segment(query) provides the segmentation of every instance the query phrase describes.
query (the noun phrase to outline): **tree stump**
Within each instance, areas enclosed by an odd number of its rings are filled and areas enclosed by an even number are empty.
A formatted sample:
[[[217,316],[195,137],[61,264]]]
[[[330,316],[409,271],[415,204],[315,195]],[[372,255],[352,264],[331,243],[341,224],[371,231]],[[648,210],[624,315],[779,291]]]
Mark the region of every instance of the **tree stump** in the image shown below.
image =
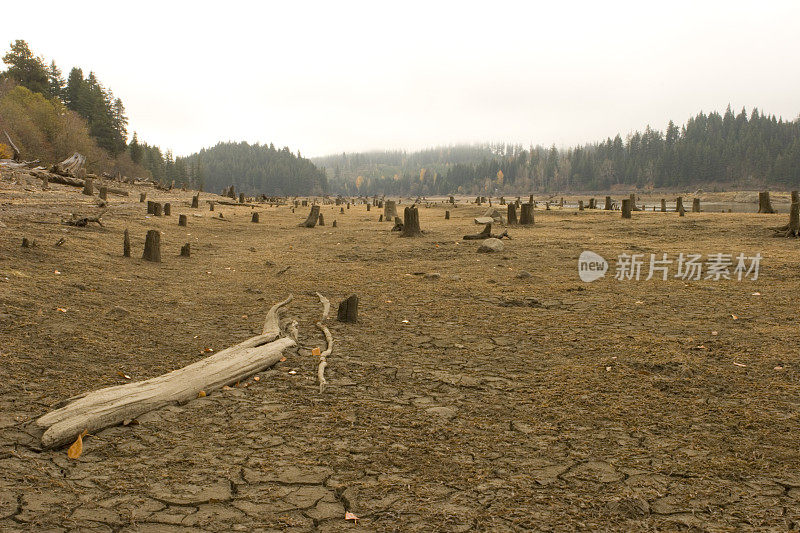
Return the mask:
[[[162,204],[158,202],[154,202],[153,207],[153,215],[156,216],[162,216]]]
[[[320,218],[320,205],[313,205],[309,214],[305,222],[299,224],[300,227],[304,227],[311,228],[315,227],[318,222]],[[308,203],[305,200],[304,203]]]
[[[147,201],[147,214],[153,214],[154,212],[154,202],[152,201]]]
[[[605,203],[604,210],[612,210],[612,201],[610,196],[606,196],[605,199]]]
[[[140,193],[140,203],[144,203],[146,199],[146,193]]]
[[[22,248],[31,248],[35,246],[36,242],[35,240],[31,241],[27,237],[23,237],[21,245]]]
[[[519,221],[519,225],[534,225],[534,213],[533,209],[534,207],[533,203],[527,203],[521,205],[521,209]]]
[[[254,223],[259,223],[259,213],[257,212],[253,212],[251,218],[251,222]]]
[[[384,203],[384,220],[389,221],[393,220],[394,217],[398,216],[397,210],[395,201],[387,200]]]
[[[358,315],[358,304],[359,298],[355,295],[351,295],[339,304],[337,315],[337,320],[346,323],[356,323]]]
[[[682,197],[677,197],[676,200],[676,207],[675,211],[681,213],[679,212],[685,211],[683,205],[683,201]]]
[[[245,195],[242,193],[240,193],[239,196],[239,203],[241,204],[245,203]]]
[[[588,206],[589,210],[596,209],[596,202],[595,198],[590,198]]]
[[[771,204],[770,198],[769,191],[759,192],[759,206],[758,213],[766,213],[771,214],[775,212]]]
[[[319,213],[318,221],[318,225],[321,226],[325,226],[324,217],[325,216],[321,213]]]
[[[209,209],[210,211],[214,211],[215,209],[215,203],[213,202],[209,202]]]
[[[701,212],[700,207],[700,199],[698,198],[694,198],[693,200],[692,211],[693,213],[697,213]]]
[[[445,212],[445,220],[449,220],[450,218],[450,212],[451,211],[447,210]]]
[[[48,176],[44,176],[42,179],[42,190],[49,190],[49,178]]]
[[[187,226],[187,216],[184,214],[180,214],[179,217],[179,226]]]
[[[415,206],[411,206],[404,209],[403,229],[401,233],[401,237],[416,237],[422,235],[419,222],[419,215],[418,210]]]
[[[103,200],[107,200],[108,188],[105,186],[101,186],[99,189],[99,198]]]
[[[622,212],[622,218],[631,219],[632,201],[629,197],[622,200],[621,210]]]
[[[379,222],[383,222],[383,216],[382,213],[379,217],[379,221],[378,219]]]
[[[342,207],[340,207],[340,214],[344,214],[344,208]]]
[[[579,211],[583,211],[584,209],[584,204],[582,200],[579,200],[578,205]]]
[[[91,178],[87,178],[84,180],[84,184],[83,193],[85,195],[92,196],[94,193],[93,185],[93,181]]]
[[[332,227],[335,227],[333,228],[337,227],[337,222],[334,218],[333,224],[332,222]]]
[[[661,201],[661,212],[665,212],[667,211],[666,204],[666,200],[662,198]]]
[[[148,230],[146,237],[144,250],[142,258],[147,261],[156,262],[161,262],[160,245],[160,232],[157,230]]]
[[[171,204],[169,203],[165,203],[163,206],[163,212],[164,216],[171,216]]]
[[[366,209],[368,213],[371,209],[371,206],[368,202],[366,205]]]
[[[182,257],[190,257],[191,251],[191,247],[190,243],[186,242],[181,248],[180,255]]]
[[[302,200],[301,205],[303,207],[307,207],[308,205],[308,200]]]
[[[193,196],[192,199],[191,207],[194,208],[199,208],[199,194]]]
[[[124,230],[123,243],[123,257],[131,257],[131,245],[130,241],[129,232],[127,228]]]
[[[796,191],[791,191],[791,203],[796,203],[800,202],[800,196],[798,195],[798,191],[794,190]]]
[[[775,229],[779,234],[788,237],[800,237],[800,202],[795,202],[791,203],[790,212],[790,216],[789,223],[786,225]]]
[[[507,225],[517,225],[518,223],[516,208],[516,204],[512,202],[507,205]]]

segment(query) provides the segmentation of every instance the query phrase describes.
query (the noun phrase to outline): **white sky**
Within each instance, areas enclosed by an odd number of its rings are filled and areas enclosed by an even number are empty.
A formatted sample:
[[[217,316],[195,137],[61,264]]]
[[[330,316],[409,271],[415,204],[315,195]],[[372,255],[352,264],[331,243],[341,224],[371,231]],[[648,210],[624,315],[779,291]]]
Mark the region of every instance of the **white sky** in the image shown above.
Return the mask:
[[[696,112],[755,107],[791,120],[800,115],[800,1],[586,2],[429,1],[243,2],[197,1],[71,2],[28,1],[15,4],[12,18],[0,25],[0,45],[4,54],[13,39],[25,39],[36,54],[55,60],[66,76],[72,65],[95,71],[100,81],[124,101],[130,121],[129,132],[137,131],[140,139],[184,155],[220,141],[239,140],[286,145],[306,156],[374,149],[411,149],[462,142],[515,142],[562,146],[594,141],[647,126],[663,129],[670,118],[681,124]]]

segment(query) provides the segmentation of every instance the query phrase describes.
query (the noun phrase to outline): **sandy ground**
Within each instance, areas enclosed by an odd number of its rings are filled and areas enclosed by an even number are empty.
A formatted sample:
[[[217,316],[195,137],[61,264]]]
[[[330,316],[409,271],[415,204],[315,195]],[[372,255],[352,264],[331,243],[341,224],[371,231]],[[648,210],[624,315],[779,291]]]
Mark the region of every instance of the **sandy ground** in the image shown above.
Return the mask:
[[[787,222],[787,214],[639,213],[624,221],[616,211],[537,210],[533,228],[512,227],[503,253],[481,254],[460,236],[480,230],[471,220],[485,209],[461,205],[445,221],[443,205],[419,208],[424,237],[404,240],[379,221],[377,209],[324,207],[326,227],[297,228],[308,213],[288,207],[258,207],[261,223],[252,224],[248,207],[189,208],[190,193],[149,191],[149,199],[172,201],[172,217],[147,218],[137,195],[111,198],[104,227],[75,228],[49,223],[94,203],[77,189],[55,185],[47,193],[2,180],[0,190],[0,350],[0,531],[347,531],[796,530],[800,524],[800,453],[798,449],[798,291],[800,287],[800,241],[772,237],[769,228]],[[155,376],[194,361],[257,333],[268,307],[292,292],[303,344],[321,346],[323,339],[313,325],[320,312],[315,290],[337,303],[351,293],[360,296],[359,324],[330,323],[336,345],[329,365],[329,389],[320,395],[315,382],[315,358],[303,352],[235,388],[142,416],[135,425],[113,427],[86,438],[83,456],[71,461],[64,450],[40,451],[30,432],[31,421],[65,398],[87,390]],[[612,273],[618,254],[762,253],[759,280],[615,280]],[[612,260],[612,272],[591,284],[579,281],[576,261],[585,249]],[[140,260],[147,229],[162,230],[162,264]],[[122,258],[122,231],[131,230],[134,259]],[[184,242],[192,242],[192,258],[177,256]],[[21,238],[36,239],[37,247],[21,249]],[[179,213],[189,214],[189,227],[178,227]],[[344,519],[346,509],[360,517],[357,525]],[[211,220],[220,211],[229,222]]]

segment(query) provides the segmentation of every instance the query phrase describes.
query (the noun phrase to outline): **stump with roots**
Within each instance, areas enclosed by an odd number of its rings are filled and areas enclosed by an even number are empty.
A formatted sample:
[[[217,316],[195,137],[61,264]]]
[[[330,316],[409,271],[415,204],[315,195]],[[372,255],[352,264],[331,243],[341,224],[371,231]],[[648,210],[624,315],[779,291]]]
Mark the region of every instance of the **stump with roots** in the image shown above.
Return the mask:
[[[527,203],[521,205],[521,209],[519,221],[519,225],[533,225],[534,223],[533,203]]]
[[[180,255],[182,257],[190,257],[191,251],[191,247],[190,243],[186,242],[181,248]]]
[[[131,257],[131,246],[129,234],[129,230],[127,228],[124,230],[123,241],[123,257]]]
[[[108,188],[105,186],[101,186],[99,189],[99,198],[103,200],[107,200]]]
[[[161,262],[160,245],[160,232],[157,230],[148,230],[146,237],[144,250],[142,258],[147,261],[154,262]]]
[[[337,315],[337,319],[339,322],[350,323],[356,323],[358,315],[358,304],[359,300],[356,295],[351,295],[339,304]]]
[[[450,218],[450,212],[451,211],[447,210],[445,212],[445,220],[449,220]]]
[[[588,209],[593,210],[591,209],[596,209],[596,202],[595,198],[590,198],[589,200]]]
[[[163,212],[164,216],[171,216],[171,204],[169,203],[165,203],[163,206]]]
[[[604,210],[612,210],[613,207],[611,197],[606,195],[605,200]]]
[[[140,203],[144,203],[146,199],[146,193],[142,192],[144,193],[140,193]]]
[[[622,218],[629,219],[631,218],[632,205],[633,201],[629,197],[622,200],[621,208]]]
[[[251,222],[254,223],[259,223],[259,213],[257,212],[253,212],[251,218]]]
[[[187,226],[187,216],[184,214],[180,214],[179,217],[179,223],[178,221],[179,226]]]
[[[792,237],[800,237],[800,202],[796,201],[791,204],[789,223],[786,225],[775,229],[777,236]],[[794,192],[792,196],[795,196]]]
[[[701,212],[700,207],[700,199],[698,198],[694,198],[693,201],[692,207],[692,211],[693,213],[697,213]]]
[[[390,221],[397,217],[398,215],[395,201],[389,200],[384,201],[384,211],[383,215],[385,220]]]
[[[765,191],[763,192],[759,192],[759,206],[758,213],[766,213],[771,214],[775,212],[771,204],[770,198],[769,191]]]
[[[676,198],[676,205],[675,212],[685,212],[683,205],[683,200],[680,196]]]
[[[321,213],[319,213],[318,221],[318,225],[321,226],[325,226],[324,215]]]
[[[661,201],[661,212],[667,212],[666,204],[666,200],[662,198]]]
[[[194,195],[192,198],[191,207],[194,208],[199,208],[199,195]]]
[[[311,228],[315,227],[320,218],[320,205],[312,205],[311,210],[307,218],[303,223],[299,224],[300,227],[304,227]]]
[[[516,204],[512,202],[507,205],[507,225],[516,225],[518,224],[516,208]]]
[[[156,216],[162,216],[162,204],[157,202],[154,202],[153,207],[153,215]]]
[[[405,207],[404,211],[403,228],[401,233],[401,237],[416,237],[422,235],[419,222],[419,214],[418,210],[415,206]]]

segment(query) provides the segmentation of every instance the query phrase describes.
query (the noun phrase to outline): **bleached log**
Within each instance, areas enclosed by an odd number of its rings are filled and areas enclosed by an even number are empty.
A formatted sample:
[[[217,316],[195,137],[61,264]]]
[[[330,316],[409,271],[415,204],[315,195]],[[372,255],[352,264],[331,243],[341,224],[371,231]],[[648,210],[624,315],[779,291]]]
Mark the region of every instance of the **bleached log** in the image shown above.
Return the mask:
[[[200,391],[209,392],[237,382],[274,365],[282,358],[285,350],[296,345],[295,339],[281,336],[278,313],[280,308],[292,301],[290,297],[270,309],[262,333],[195,363],[161,376],[143,381],[105,388],[80,396],[67,405],[39,418],[35,424],[45,429],[42,439],[42,447],[53,448],[74,441],[80,433],[86,430],[90,432],[112,426],[170,404],[184,402],[197,398]]]
[[[82,177],[78,174],[82,173],[86,158],[78,152],[74,152],[71,156],[59,163],[53,166],[52,172],[63,176],[78,177]]]

